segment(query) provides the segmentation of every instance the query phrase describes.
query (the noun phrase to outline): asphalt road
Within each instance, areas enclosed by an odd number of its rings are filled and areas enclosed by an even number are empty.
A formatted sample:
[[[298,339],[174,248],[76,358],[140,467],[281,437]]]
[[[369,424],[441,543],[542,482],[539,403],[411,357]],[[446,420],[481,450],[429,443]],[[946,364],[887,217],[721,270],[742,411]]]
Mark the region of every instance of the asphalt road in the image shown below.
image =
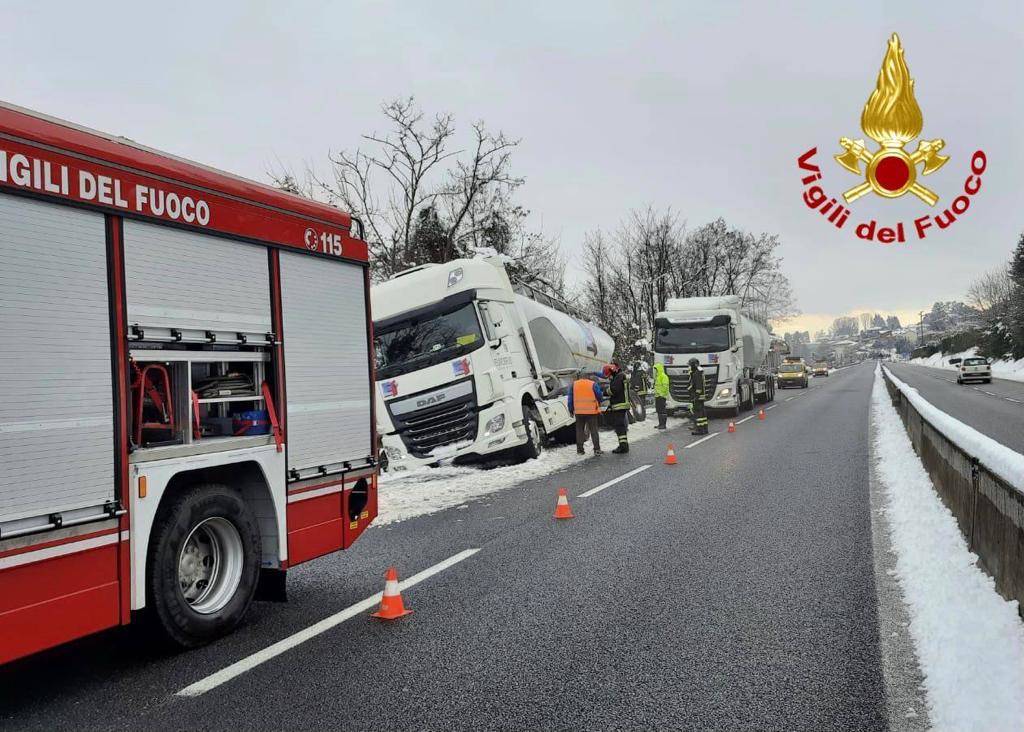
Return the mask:
[[[886,363],[887,367],[901,380],[917,389],[932,405],[1016,451],[1024,453],[1024,383],[995,378],[990,384],[957,384],[955,371],[927,367],[902,363]]]
[[[868,414],[873,369],[867,364],[816,381],[810,390],[782,391],[763,422],[754,417],[729,434],[721,420],[712,421],[714,436],[697,444],[680,422],[664,436],[637,443],[629,455],[590,457],[566,471],[494,494],[461,510],[453,509],[372,530],[351,550],[299,567],[291,573],[288,604],[258,603],[244,628],[210,647],[167,657],[149,652],[130,628],[86,640],[0,669],[0,727],[7,729],[624,729],[883,729],[887,726],[870,512]],[[201,694],[183,698],[177,692],[380,591],[384,569],[394,563],[405,578],[470,548],[479,551],[405,591],[404,600],[416,613],[390,625],[371,620],[365,611]],[[552,519],[557,487],[568,487],[576,519],[557,523]],[[651,467],[584,498],[580,495],[645,464]],[[681,464],[663,465],[667,442],[674,440]]]

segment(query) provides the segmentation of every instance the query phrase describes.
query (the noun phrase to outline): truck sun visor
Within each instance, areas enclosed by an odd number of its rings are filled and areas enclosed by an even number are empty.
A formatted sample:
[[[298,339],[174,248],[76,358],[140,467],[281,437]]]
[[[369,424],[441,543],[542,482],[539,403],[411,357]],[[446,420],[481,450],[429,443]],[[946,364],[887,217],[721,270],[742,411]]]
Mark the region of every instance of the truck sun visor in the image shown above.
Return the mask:
[[[374,333],[379,336],[386,333],[411,321],[430,318],[442,313],[448,312],[477,299],[477,291],[473,289],[456,293],[443,299],[397,315],[374,322]]]

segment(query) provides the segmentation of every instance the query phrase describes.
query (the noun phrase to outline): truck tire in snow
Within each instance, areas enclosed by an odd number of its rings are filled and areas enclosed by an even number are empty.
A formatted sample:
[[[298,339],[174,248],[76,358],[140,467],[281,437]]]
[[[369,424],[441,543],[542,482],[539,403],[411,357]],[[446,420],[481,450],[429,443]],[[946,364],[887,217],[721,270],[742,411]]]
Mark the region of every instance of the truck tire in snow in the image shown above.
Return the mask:
[[[178,646],[188,648],[200,646],[228,633],[242,620],[254,597],[260,569],[261,539],[256,519],[240,494],[222,484],[201,484],[186,488],[160,511],[151,536],[147,565],[147,604],[152,620],[168,641]]]
[[[527,433],[527,441],[516,449],[518,456],[525,460],[538,458],[543,453],[547,437],[546,430],[539,414],[534,409],[524,405],[523,418],[524,427]]]

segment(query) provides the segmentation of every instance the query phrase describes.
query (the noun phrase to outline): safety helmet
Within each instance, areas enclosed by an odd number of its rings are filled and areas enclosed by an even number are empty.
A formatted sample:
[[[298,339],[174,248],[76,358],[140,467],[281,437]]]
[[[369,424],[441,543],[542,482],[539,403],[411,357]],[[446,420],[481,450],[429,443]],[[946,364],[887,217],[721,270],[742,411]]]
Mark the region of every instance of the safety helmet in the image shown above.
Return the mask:
[[[692,368],[696,368],[700,366],[699,360],[695,358],[691,358],[690,360],[689,358],[688,365]]]

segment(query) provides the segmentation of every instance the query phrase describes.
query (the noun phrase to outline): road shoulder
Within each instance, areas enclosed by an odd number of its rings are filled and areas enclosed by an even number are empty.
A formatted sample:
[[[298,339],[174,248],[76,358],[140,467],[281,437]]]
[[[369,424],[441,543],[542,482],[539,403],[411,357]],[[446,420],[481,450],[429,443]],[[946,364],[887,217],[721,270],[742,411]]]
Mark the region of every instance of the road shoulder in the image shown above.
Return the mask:
[[[878,625],[886,698],[886,709],[890,730],[924,731],[930,728],[924,680],[909,629],[910,617],[896,575],[896,557],[891,541],[889,524],[885,513],[883,489],[877,470],[877,457],[873,438],[869,439],[871,532],[878,611]],[[874,415],[869,415],[869,429],[872,436],[875,432]]]

